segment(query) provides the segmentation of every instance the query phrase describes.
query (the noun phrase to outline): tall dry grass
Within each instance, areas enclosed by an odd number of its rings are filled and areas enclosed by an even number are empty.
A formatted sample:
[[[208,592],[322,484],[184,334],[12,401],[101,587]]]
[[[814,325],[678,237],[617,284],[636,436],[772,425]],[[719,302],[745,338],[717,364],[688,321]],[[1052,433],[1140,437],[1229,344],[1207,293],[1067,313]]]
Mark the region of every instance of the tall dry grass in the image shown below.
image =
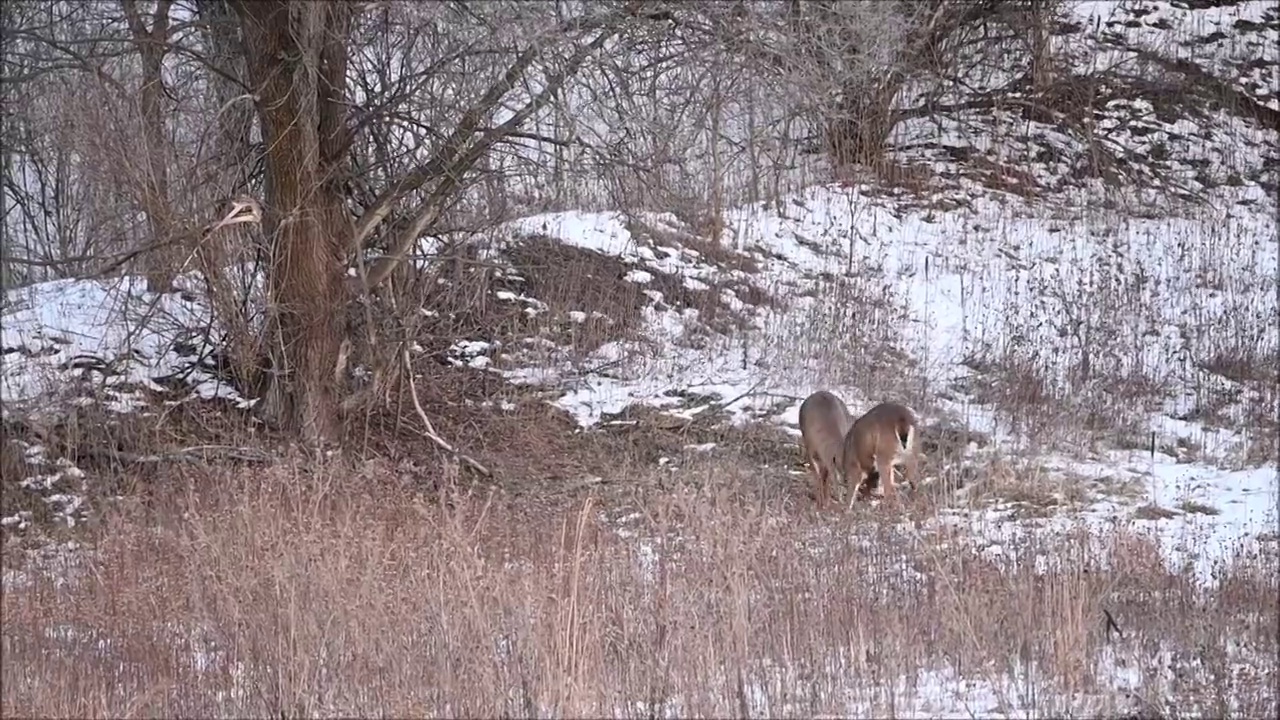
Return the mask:
[[[39,574],[5,589],[1,710],[6,717],[601,716],[898,716],[946,712],[939,678],[961,678],[987,688],[970,699],[979,713],[996,706],[1014,714],[1103,716],[1136,711],[1172,716],[1194,712],[1259,717],[1275,713],[1277,564],[1274,555],[1237,552],[1212,589],[1167,569],[1148,540],[1118,529],[1102,543],[1023,541],[994,557],[958,533],[934,532],[880,510],[825,516],[768,492],[744,469],[711,460],[661,482],[636,482],[634,493],[577,496],[534,512],[526,502],[457,490],[429,503],[398,482],[337,463],[318,467],[280,466],[263,473],[197,472],[172,480],[186,487],[119,506],[103,523],[86,570],[62,585]],[[1117,620],[1124,635],[1108,638],[1105,611]]]

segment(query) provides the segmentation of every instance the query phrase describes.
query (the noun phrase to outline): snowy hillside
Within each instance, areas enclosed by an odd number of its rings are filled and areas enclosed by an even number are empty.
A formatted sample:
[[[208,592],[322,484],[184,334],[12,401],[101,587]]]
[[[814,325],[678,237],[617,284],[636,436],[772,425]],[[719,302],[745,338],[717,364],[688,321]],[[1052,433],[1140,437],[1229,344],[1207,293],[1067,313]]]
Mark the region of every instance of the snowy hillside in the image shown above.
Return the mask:
[[[612,437],[629,429],[659,428],[679,436],[646,471],[677,479],[739,449],[684,432],[700,424],[769,438],[742,474],[781,506],[808,508],[808,481],[794,446],[800,402],[814,389],[833,389],[858,413],[883,400],[907,401],[924,419],[925,486],[901,517],[878,505],[854,510],[880,520],[840,532],[834,522],[784,550],[812,559],[845,542],[862,551],[889,536],[917,560],[892,566],[912,602],[945,562],[919,548],[988,563],[981,568],[1033,583],[1079,551],[1100,566],[1116,555],[1117,533],[1151,540],[1165,569],[1193,587],[1215,588],[1227,564],[1244,552],[1271,559],[1280,549],[1280,475],[1276,467],[1280,401],[1280,245],[1275,166],[1280,135],[1258,112],[1221,109],[1174,113],[1161,103],[1161,74],[1152,68],[1149,94],[1132,98],[1100,92],[1087,120],[1096,146],[1083,142],[1072,102],[1027,116],[964,108],[903,126],[895,160],[924,170],[919,186],[908,190],[868,181],[816,184],[777,201],[726,208],[715,235],[664,212],[547,212],[507,221],[473,244],[486,269],[442,287],[478,292],[476,320],[440,307],[410,308],[427,320],[421,336],[407,341],[422,377],[440,366],[486,390],[485,408],[517,417],[527,401],[554,408],[566,435]],[[201,283],[191,276],[178,294],[151,295],[139,278],[55,281],[5,291],[0,339],[0,387],[6,436],[25,475],[5,482],[4,537],[20,539],[49,519],[62,531],[96,516],[89,495],[116,497],[50,439],[88,407],[86,424],[134,414],[158,418],[187,403],[245,415],[256,402],[231,387],[208,357],[216,331]],[[845,649],[819,660],[828,691],[853,715],[1017,717],[1052,709],[1075,716],[1133,707],[1180,682],[1163,666],[1153,675],[1110,648],[1078,661],[1108,680],[1092,694],[1057,685],[1050,700],[1034,697],[1031,665],[987,665],[979,674],[941,656],[891,677],[874,698],[857,686],[869,660]],[[1079,62],[1102,63],[1132,77],[1174,27],[1186,41],[1186,56],[1260,107],[1280,111],[1275,85],[1280,19],[1276,3],[1083,2],[1063,42],[1079,44]],[[651,591],[667,563],[689,539],[633,507],[621,490],[616,505],[591,506],[612,548],[601,598],[626,581]],[[790,696],[793,687],[817,683],[787,666],[764,663],[737,672],[737,706],[705,705],[677,695],[614,699],[615,714],[805,714],[813,709]],[[623,462],[611,448],[584,478],[555,479],[563,487],[614,487]],[[517,560],[476,559],[464,553],[470,592]],[[463,521],[418,510],[432,533]],[[1249,668],[1261,661],[1232,644],[1231,668]],[[1209,715],[1238,701],[1227,695],[1189,710]],[[493,486],[508,490],[538,478],[508,476]],[[786,519],[764,518],[748,532],[771,532]],[[239,678],[240,693],[219,707],[251,707]],[[540,598],[536,577],[516,595]],[[22,586],[28,576],[6,570],[5,583]],[[1157,647],[1158,665],[1172,665],[1172,651]],[[418,471],[398,457],[401,479]],[[550,282],[538,270],[577,276]],[[455,465],[447,483],[467,485]],[[451,405],[478,408],[471,396]]]
[[[1144,501],[1167,507],[1195,501],[1224,512],[1211,515],[1175,511],[1176,521],[1152,522],[1158,526],[1220,524],[1229,535],[1252,536],[1275,524],[1276,471],[1255,446],[1270,442],[1274,428],[1250,426],[1250,408],[1269,402],[1260,386],[1206,370],[1214,352],[1246,332],[1258,349],[1278,347],[1276,265],[1275,218],[1210,208],[1194,219],[1038,218],[1022,202],[975,196],[964,212],[894,211],[890,201],[866,198],[857,188],[818,187],[792,199],[780,213],[760,206],[734,209],[727,216],[727,244],[739,248],[756,265],[754,272],[722,268],[676,241],[637,239],[614,213],[564,213],[524,219],[511,225],[512,234],[536,232],[568,245],[619,257],[629,269],[623,280],[645,292],[644,331],[638,339],[609,342],[584,359],[530,365],[520,351],[500,348],[482,338],[458,338],[454,353],[478,372],[496,373],[514,383],[538,385],[589,428],[635,404],[664,408],[675,418],[693,417],[713,404],[740,420],[763,419],[794,430],[799,402],[812,388],[831,387],[859,408],[885,397],[855,381],[869,377],[858,364],[876,360],[864,348],[840,343],[865,311],[890,317],[897,343],[911,361],[903,370],[926,388],[910,394],[928,423],[955,422],[995,440],[983,453],[1022,453],[1026,440],[1007,417],[1013,410],[978,394],[983,368],[1019,352],[1035,353],[1051,399],[1088,390],[1070,385],[1070,373],[1085,357],[1100,366],[1097,383],[1115,376],[1161,384],[1139,407],[1111,407],[1104,391],[1088,400],[1114,416],[1116,439],[1091,447],[1068,444],[1055,448],[1090,464],[1057,461],[1060,469],[1095,478],[1118,472],[1149,487]],[[178,344],[155,330],[130,330],[129,313],[157,301],[126,285],[67,281],[10,292],[4,327],[6,409],[34,399],[47,405],[47,389],[100,373],[109,405],[123,411],[184,366]],[[726,306],[746,316],[749,329],[717,332],[700,319],[698,309],[672,307],[660,292],[647,287],[655,275],[675,276],[689,288],[717,287]],[[869,308],[853,303],[836,320],[825,319],[824,277],[840,276],[849,269],[881,306]],[[732,280],[767,290],[779,306],[750,306],[721,284]],[[1217,387],[1236,402],[1218,409],[1212,424],[1195,419],[1198,405]],[[170,316],[188,312],[188,327],[200,327],[199,303],[164,297]],[[1106,348],[1085,345],[1069,323],[1094,323],[1093,337]],[[803,331],[829,321],[831,337],[810,345]],[[196,395],[232,394],[209,379],[194,384]],[[670,216],[642,219],[677,236],[683,231]],[[1115,298],[1133,310],[1114,318],[1123,308],[1100,306],[1101,298]],[[1245,187],[1236,196],[1266,203],[1258,190]],[[522,302],[522,295],[500,290],[499,301]],[[1131,515],[1133,507],[1111,507],[1111,514]],[[1139,440],[1127,450],[1121,437]]]
[[[1115,508],[1103,494],[1091,499],[1090,511],[1125,516],[1141,505],[1202,504],[1220,513],[1173,512],[1175,518],[1149,522],[1161,528],[1209,525],[1231,536],[1253,536],[1274,524],[1274,368],[1249,368],[1279,348],[1274,170],[1265,170],[1277,134],[1225,113],[1199,118],[1207,130],[1195,133],[1191,118],[1132,117],[1141,102],[1106,102],[1112,148],[1145,157],[1154,142],[1185,146],[1158,163],[1162,178],[1181,178],[1195,203],[1172,201],[1148,213],[1133,213],[1147,187],[1101,190],[1087,182],[1044,196],[1063,179],[1044,163],[1015,161],[1039,189],[1002,192],[964,178],[903,198],[870,186],[814,186],[772,208],[761,204],[727,210],[717,252],[672,215],[567,212],[523,218],[496,231],[495,259],[532,235],[620,260],[641,304],[642,332],[610,340],[583,358],[542,337],[508,339],[458,337],[450,350],[455,362],[546,392],[548,400],[591,428],[635,405],[661,408],[678,421],[711,410],[794,430],[799,401],[816,387],[833,388],[858,408],[890,396],[912,401],[930,423],[960,427],[995,441],[978,452],[1004,454],[1034,450],[1046,422],[1060,441],[1039,449],[1075,459],[1052,461],[1059,472],[1136,479],[1147,492]],[[144,293],[140,280],[61,281],[8,291],[4,303],[2,388],[6,418],[57,413],[61,399],[82,403],[92,395],[113,411],[128,412],[180,385],[201,398],[225,397],[251,406],[205,365],[193,365],[211,320],[193,277],[189,292],[159,297]],[[1081,22],[1103,40],[1116,64],[1162,37],[1156,30],[1173,22],[1213,37],[1192,45],[1220,71],[1258,66],[1240,55],[1270,59],[1275,9],[1262,1],[1198,10],[1098,2],[1079,5]],[[694,293],[706,293],[736,321],[730,328],[707,321],[707,308],[676,301],[651,285],[656,276]],[[1058,421],[1010,405],[1010,384],[1030,381],[1037,387],[1036,400],[1062,411]],[[1070,140],[1033,120],[1019,134],[1027,153]],[[504,288],[494,300],[524,306],[530,316],[548,311],[542,300]],[[1213,50],[1225,26],[1238,27],[1247,52]],[[558,321],[571,325],[610,319],[585,303]],[[1274,108],[1278,100],[1252,74],[1240,80],[1260,103]],[[1008,152],[1018,142],[988,143],[983,154]],[[1079,427],[1086,420],[1111,434],[1109,441]],[[903,161],[919,161],[909,141],[901,143]],[[1231,182],[1207,182],[1214,171],[1231,174]],[[510,273],[506,284],[517,290],[525,279]],[[935,171],[942,177],[952,165],[938,159]]]

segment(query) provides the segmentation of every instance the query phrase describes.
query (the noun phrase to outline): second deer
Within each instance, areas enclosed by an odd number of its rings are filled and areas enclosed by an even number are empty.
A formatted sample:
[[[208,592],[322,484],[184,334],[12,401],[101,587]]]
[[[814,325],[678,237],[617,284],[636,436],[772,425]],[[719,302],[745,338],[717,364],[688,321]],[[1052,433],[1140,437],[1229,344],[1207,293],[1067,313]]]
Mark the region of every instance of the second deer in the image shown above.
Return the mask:
[[[820,508],[825,507],[830,497],[830,485],[833,477],[839,478],[842,442],[853,423],[853,419],[843,401],[829,391],[821,390],[813,393],[802,402],[799,412],[799,424],[801,432],[801,444],[815,480],[815,498]]]
[[[855,421],[844,436],[840,456],[840,471],[848,484],[850,508],[873,470],[879,475],[879,486],[887,499],[896,494],[892,471],[895,465],[903,465],[905,482],[914,489],[918,467],[918,420],[911,408],[895,403],[882,403],[875,406]]]

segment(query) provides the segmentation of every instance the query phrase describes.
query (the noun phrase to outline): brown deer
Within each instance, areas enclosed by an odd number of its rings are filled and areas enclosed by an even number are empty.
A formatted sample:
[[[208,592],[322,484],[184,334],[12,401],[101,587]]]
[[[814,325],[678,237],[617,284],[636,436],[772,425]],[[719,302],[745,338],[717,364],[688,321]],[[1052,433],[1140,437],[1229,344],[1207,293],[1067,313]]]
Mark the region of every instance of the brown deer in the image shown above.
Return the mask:
[[[854,421],[844,402],[830,392],[821,390],[813,393],[802,402],[799,412],[799,424],[801,432],[801,446],[815,479],[815,497],[820,508],[825,508],[830,498],[830,485],[833,476],[838,478],[842,443]]]
[[[880,403],[854,421],[843,439],[840,458],[840,469],[850,492],[849,507],[873,472],[878,475],[881,492],[887,498],[895,496],[893,469],[895,465],[903,465],[905,482],[914,490],[918,468],[918,421],[914,412],[906,406],[895,403]]]

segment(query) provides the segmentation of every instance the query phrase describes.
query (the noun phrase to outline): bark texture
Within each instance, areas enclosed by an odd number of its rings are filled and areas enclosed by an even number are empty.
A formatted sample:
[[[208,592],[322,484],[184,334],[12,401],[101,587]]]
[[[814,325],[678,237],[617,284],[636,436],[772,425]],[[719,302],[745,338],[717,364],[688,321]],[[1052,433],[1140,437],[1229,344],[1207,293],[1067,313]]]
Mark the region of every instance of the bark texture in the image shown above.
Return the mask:
[[[342,259],[351,240],[352,224],[345,210],[339,182],[347,147],[345,110],[340,103],[344,96],[351,6],[345,3],[274,0],[237,0],[230,4],[239,18],[249,74],[266,145],[266,182],[264,226],[272,247],[268,283],[271,313],[268,329],[264,415],[313,443],[334,438],[337,428],[337,380],[335,370],[344,333],[343,312],[346,302]]]

